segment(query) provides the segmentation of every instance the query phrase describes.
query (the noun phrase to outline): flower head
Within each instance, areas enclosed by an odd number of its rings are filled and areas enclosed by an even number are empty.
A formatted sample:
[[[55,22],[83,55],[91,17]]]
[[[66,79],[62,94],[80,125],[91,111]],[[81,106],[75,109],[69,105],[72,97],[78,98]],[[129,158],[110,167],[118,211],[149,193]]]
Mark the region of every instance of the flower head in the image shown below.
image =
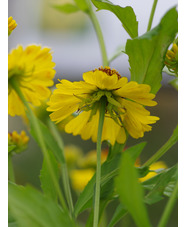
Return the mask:
[[[178,72],[178,45],[175,43],[173,43],[171,50],[168,50],[166,54],[165,60],[165,64],[169,70],[171,72],[176,74],[177,76]]]
[[[8,57],[8,76],[9,80],[8,95],[9,102],[8,103],[8,113],[12,116],[25,114],[24,106],[22,102],[13,88],[11,84],[11,79],[16,80],[20,88],[22,93],[27,101],[35,106],[40,106],[41,102],[47,99],[50,95],[50,90],[48,87],[53,85],[53,78],[55,74],[55,70],[52,68],[56,65],[52,60],[52,56],[49,48],[43,48],[40,46],[32,45],[28,45],[24,50],[22,46],[19,46],[15,49],[12,50]]]
[[[29,137],[27,136],[25,131],[21,131],[20,135],[19,133],[18,135],[17,131],[13,131],[12,133],[8,133],[8,145],[11,146],[13,145],[15,147],[13,147],[14,149],[10,151],[12,152],[14,151],[15,153],[19,153],[24,150],[26,149],[29,139]]]
[[[72,82],[62,79],[59,84],[56,85],[57,89],[53,93],[48,104],[49,106],[46,110],[54,112],[49,115],[52,121],[59,122],[75,112],[79,114],[73,119],[65,125],[65,131],[74,135],[81,135],[82,139],[86,140],[91,138],[94,142],[97,140],[97,136],[99,116],[99,111],[102,98],[106,99],[106,106],[102,137],[102,141],[107,140],[113,145],[116,141],[119,143],[124,143],[126,139],[126,130],[134,138],[144,137],[144,132],[151,130],[151,126],[148,125],[155,123],[159,118],[154,116],[150,116],[150,112],[143,107],[146,106],[154,106],[158,103],[152,100],[156,96],[150,92],[150,86],[145,84],[139,84],[134,81],[128,82],[127,77],[121,77],[116,70],[111,70],[109,67],[96,69],[83,74],[84,81],[76,82]]]
[[[8,35],[10,35],[12,31],[16,28],[17,25],[15,19],[14,21],[12,16],[8,18]]]

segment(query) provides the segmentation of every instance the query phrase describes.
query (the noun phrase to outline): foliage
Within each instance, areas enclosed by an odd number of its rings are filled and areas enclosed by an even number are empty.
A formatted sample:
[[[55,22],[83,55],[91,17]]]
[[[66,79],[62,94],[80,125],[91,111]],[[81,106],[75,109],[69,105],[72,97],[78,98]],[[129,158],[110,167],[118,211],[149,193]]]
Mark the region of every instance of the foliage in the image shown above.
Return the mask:
[[[154,124],[159,118],[154,116],[150,116],[150,112],[146,110],[144,106],[153,106],[157,103],[152,100],[161,87],[162,71],[169,69],[169,74],[174,77],[169,83],[178,90],[178,74],[177,70],[178,58],[177,20],[178,14],[175,7],[167,11],[157,26],[151,29],[151,23],[149,23],[147,32],[138,37],[138,22],[134,10],[131,6],[122,7],[107,0],[74,0],[74,2],[57,5],[52,3],[51,7],[62,13],[69,14],[79,12],[85,13],[91,20],[98,38],[104,67],[84,73],[83,77],[84,81],[78,82],[72,82],[62,79],[51,96],[48,105],[52,104],[47,110],[54,112],[49,117],[45,110],[45,121],[34,114],[34,108],[40,104],[40,100],[49,97],[50,91],[48,87],[53,84],[52,78],[55,72],[50,49],[32,45],[23,50],[22,45],[9,54],[10,67],[9,72],[9,108],[13,117],[17,113],[27,119],[27,126],[32,136],[38,144],[43,154],[43,162],[39,177],[41,186],[41,191],[30,185],[22,186],[17,184],[14,174],[14,169],[12,165],[12,156],[16,154],[17,136],[14,144],[10,142],[8,147],[9,169],[9,227],[26,227],[91,226],[95,227],[99,225],[113,227],[127,214],[131,215],[136,225],[140,227],[148,227],[152,226],[148,211],[149,206],[158,202],[166,197],[170,197],[160,220],[160,226],[167,223],[177,196],[178,169],[177,164],[168,168],[150,169],[151,165],[157,161],[178,142],[178,127],[176,127],[168,141],[151,157],[144,164],[140,165],[140,156],[148,142],[137,143],[130,147],[125,147],[129,135],[136,139],[144,136],[144,132],[150,133],[152,127],[148,124]],[[95,8],[103,14],[105,9],[117,18],[130,37],[113,53],[112,58],[108,59],[102,31],[96,16]],[[51,120],[55,119],[59,122],[63,120],[63,129],[67,132],[71,132],[75,135],[80,134],[84,140],[91,138],[97,142],[96,159],[84,157],[74,149],[66,155],[63,141],[59,130]],[[71,174],[73,170],[82,170],[91,170],[93,174],[81,193],[74,191],[77,195],[77,200],[73,201],[71,192],[73,187]],[[126,54],[130,65],[131,83],[127,78],[123,77],[114,69],[110,69],[109,64],[121,54]],[[112,204],[117,203],[116,209],[108,221],[103,222],[102,218],[105,214],[108,204]],[[87,220],[81,224],[79,217],[83,212],[87,212]],[[18,26],[11,16],[8,21],[13,24],[9,35]],[[149,22],[153,19],[156,5],[153,4]],[[107,150],[101,150],[102,140],[106,140]],[[143,182],[143,177],[148,177],[151,172],[156,174]],[[169,46],[174,43],[171,51]],[[83,176],[78,180],[83,182]],[[19,62],[15,59],[19,56]]]

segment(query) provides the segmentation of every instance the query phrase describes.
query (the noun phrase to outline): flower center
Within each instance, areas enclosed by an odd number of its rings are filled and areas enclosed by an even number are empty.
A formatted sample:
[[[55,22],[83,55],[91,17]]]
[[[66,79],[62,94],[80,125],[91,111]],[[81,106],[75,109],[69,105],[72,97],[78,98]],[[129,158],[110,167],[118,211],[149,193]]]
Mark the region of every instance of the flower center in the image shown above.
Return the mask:
[[[116,74],[118,77],[119,80],[121,77],[121,75],[114,69],[109,68],[111,67],[104,67],[106,68],[100,67],[100,68],[93,70],[93,72],[96,71],[100,71],[104,72],[109,76],[113,76],[111,75]]]

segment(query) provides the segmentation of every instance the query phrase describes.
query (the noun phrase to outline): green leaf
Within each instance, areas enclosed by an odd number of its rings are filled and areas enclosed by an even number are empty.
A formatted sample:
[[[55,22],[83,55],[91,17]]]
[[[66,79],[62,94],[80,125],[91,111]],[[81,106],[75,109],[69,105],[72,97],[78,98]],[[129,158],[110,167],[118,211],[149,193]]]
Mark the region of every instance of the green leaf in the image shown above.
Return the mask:
[[[163,195],[170,196],[171,195],[178,178],[177,174],[178,170],[177,165],[173,166],[173,167],[163,171],[162,174],[159,174],[159,177],[154,177],[144,182],[143,181],[143,186],[146,188],[150,189],[150,191],[145,197],[145,202],[149,204],[153,204],[162,199],[163,197]]]
[[[16,145],[9,145],[8,148],[8,153],[12,151],[16,148]]]
[[[138,23],[136,19],[136,16],[132,8],[133,7],[128,6],[124,8],[118,5],[115,5],[110,2],[111,1],[105,0],[92,0],[93,4],[97,7],[98,10],[108,10],[115,14],[121,22],[124,28],[130,36],[132,38],[134,38],[138,36]]]
[[[56,159],[59,163],[64,163],[65,161],[63,156],[62,153],[61,149],[56,141],[53,136],[49,129],[38,119],[37,120],[39,125],[44,139],[47,146],[53,153],[55,155]],[[38,143],[39,145],[39,142],[37,136],[36,136],[33,124],[34,123],[30,120],[29,119],[30,125],[30,132],[31,134]],[[30,113],[27,113],[27,117],[30,119],[29,114]]]
[[[173,41],[177,32],[178,28],[177,19],[178,15],[176,9],[175,7],[168,11],[162,19],[159,25],[152,30],[148,32],[143,35],[132,40],[127,40],[125,52],[129,56],[129,60],[131,75],[131,80],[140,83],[149,84],[151,87],[151,92],[156,93],[161,86],[162,74],[162,70],[164,66],[164,61],[165,55],[169,46]]]
[[[129,154],[132,160],[134,166],[136,160],[139,156],[143,150],[146,144],[146,142],[141,142],[143,143],[140,143],[131,147],[130,147],[125,151],[124,152]]]
[[[134,167],[133,161],[129,154],[124,152],[121,160],[121,164],[120,168],[119,175],[116,180],[116,190],[118,193],[120,197],[121,202],[124,204],[132,216],[137,226],[142,227],[147,227],[151,226],[146,209],[146,208],[143,201],[144,194],[143,189],[139,182],[138,181],[138,175],[136,170]]]
[[[101,193],[100,197],[103,199],[110,196],[113,192],[114,188],[114,183],[113,181],[114,177],[118,175],[118,167],[121,155],[122,150],[123,151],[124,145],[119,144],[115,144],[113,147],[112,154],[114,154],[113,158],[109,158],[105,163],[104,162],[101,168]],[[94,194],[94,189],[96,180],[96,173],[86,186],[82,193],[80,195],[76,203],[75,208],[75,214],[76,216],[83,211],[88,208],[91,207],[92,203],[92,199]],[[133,166],[134,164],[136,159],[140,154],[144,147],[146,143],[144,142],[143,142],[127,149],[124,152],[129,153],[133,161]]]
[[[57,201],[57,196],[56,191],[54,187],[53,181],[51,177],[50,173],[48,169],[47,163],[46,163],[45,159],[44,159],[41,171],[40,172],[40,177],[41,187],[44,193],[55,201]],[[55,176],[56,174],[56,179],[60,180],[59,179],[59,168],[58,163],[57,163],[55,158],[51,151],[48,151],[52,167],[54,171]]]
[[[12,215],[9,209],[8,214],[8,227],[18,227],[17,223],[15,219]]]
[[[101,197],[104,198],[105,198],[105,196],[108,191],[106,191],[104,185],[105,185],[117,175],[118,170],[117,168],[121,155],[122,154],[117,154],[114,158],[108,161],[104,162],[101,168]],[[82,193],[80,195],[75,205],[75,216],[76,216],[83,211],[88,208],[92,206],[93,200],[94,190],[96,179],[96,174],[95,174],[86,186]],[[111,189],[110,192],[111,194]]]
[[[112,227],[119,221],[120,221],[121,218],[126,214],[127,214],[128,211],[127,210],[124,206],[124,205],[120,203],[116,209],[112,218],[108,226],[108,227]]]
[[[59,5],[52,5],[52,7],[63,13],[70,14],[70,13],[74,13],[80,10],[79,9],[76,5],[75,5],[68,3],[67,4]]]
[[[89,7],[91,6],[89,2],[90,1],[84,0],[74,0],[78,8],[86,13],[89,11]]]
[[[30,186],[25,186],[27,187],[20,186],[10,183],[9,184],[9,206],[12,214],[15,218],[17,221],[19,227],[43,227],[57,227],[61,226],[70,227],[76,226],[70,218],[68,214],[63,211],[62,210],[58,205],[49,198],[44,196],[38,191]]]

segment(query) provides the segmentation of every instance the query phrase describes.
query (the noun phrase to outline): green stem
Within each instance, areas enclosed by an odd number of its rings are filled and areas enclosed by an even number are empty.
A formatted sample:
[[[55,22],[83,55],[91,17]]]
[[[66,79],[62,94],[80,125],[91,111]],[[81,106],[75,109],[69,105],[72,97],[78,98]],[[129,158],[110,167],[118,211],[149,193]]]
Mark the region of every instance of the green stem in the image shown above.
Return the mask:
[[[101,174],[101,142],[102,134],[104,119],[106,103],[106,101],[104,97],[101,100],[100,112],[99,121],[98,129],[97,142],[97,161],[96,178],[96,184],[95,193],[94,210],[94,214],[93,227],[98,227],[99,217],[99,212],[100,196],[100,192]]]
[[[142,165],[145,166],[149,166],[153,163],[155,162],[167,152],[178,140],[178,128],[177,126],[173,133],[171,137],[169,139],[155,154],[146,162],[144,162],[146,163]]]
[[[174,191],[173,191],[171,196],[166,206],[163,214],[160,220],[158,227],[165,227],[167,224],[169,218],[171,214],[173,208],[177,199],[178,193],[178,181],[175,186]]]
[[[63,181],[64,189],[64,190],[68,204],[71,214],[74,218],[74,209],[73,202],[72,198],[70,185],[69,180],[68,171],[67,166],[65,161],[61,163],[61,172]],[[56,140],[58,144],[61,149],[62,154],[63,156],[63,160],[65,160],[64,147],[63,141],[62,140],[57,129],[56,125],[49,119],[47,123],[48,123],[50,129]]]
[[[21,90],[18,85],[16,80],[12,78],[10,82],[12,86],[25,106],[26,107],[30,117],[30,122],[31,120],[36,134],[44,156],[50,173],[52,179],[57,193],[62,206],[65,209],[63,210],[67,210],[66,204],[61,191],[58,180],[57,179],[53,170],[46,146],[44,140],[41,130],[36,117],[35,116],[28,103],[25,99],[24,95],[23,95]]]
[[[15,177],[13,168],[12,157],[11,155],[8,155],[8,173],[10,181],[11,181],[15,183]]]
[[[102,33],[99,23],[96,16],[95,15],[95,14],[90,4],[89,5],[89,12],[88,16],[89,15],[94,27],[95,31],[96,32],[100,47],[102,56],[103,67],[108,66],[109,64],[107,56],[106,48],[105,45]]]
[[[152,7],[150,16],[148,24],[147,31],[150,31],[151,28],[154,15],[158,0],[154,0],[153,6]]]

